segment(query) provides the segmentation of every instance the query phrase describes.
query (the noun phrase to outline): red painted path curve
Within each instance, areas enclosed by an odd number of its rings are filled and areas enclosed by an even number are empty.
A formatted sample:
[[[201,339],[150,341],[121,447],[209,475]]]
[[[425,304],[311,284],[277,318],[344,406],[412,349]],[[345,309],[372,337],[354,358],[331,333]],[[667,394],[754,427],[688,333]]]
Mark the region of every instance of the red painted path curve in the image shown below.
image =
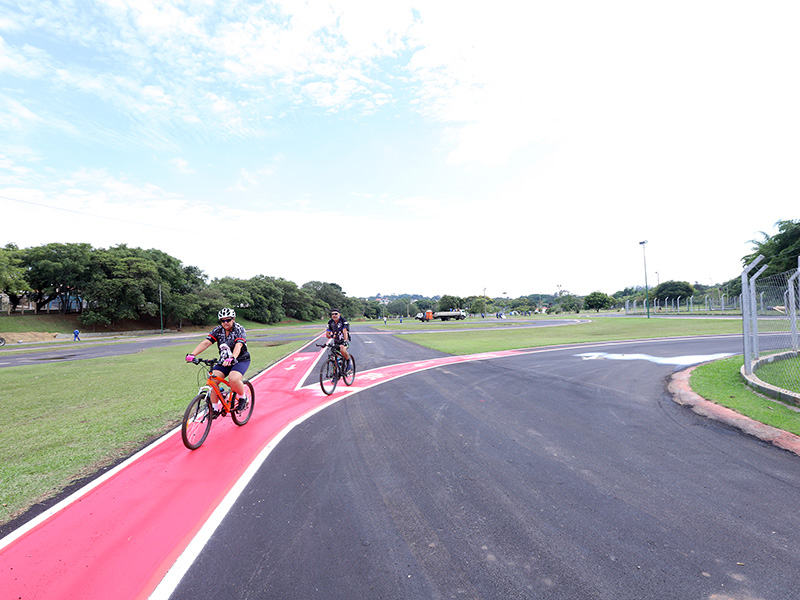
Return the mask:
[[[238,428],[228,418],[216,422],[203,446],[194,452],[186,450],[177,430],[67,500],[56,509],[0,540],[0,588],[3,600],[56,600],[60,599],[119,600],[147,598],[249,466],[286,427],[323,406],[358,391],[410,373],[454,363],[530,353],[514,350],[398,364],[358,374],[353,387],[339,386],[331,397],[323,395],[318,385],[299,388],[320,354],[296,351],[254,379],[257,403],[248,425]]]

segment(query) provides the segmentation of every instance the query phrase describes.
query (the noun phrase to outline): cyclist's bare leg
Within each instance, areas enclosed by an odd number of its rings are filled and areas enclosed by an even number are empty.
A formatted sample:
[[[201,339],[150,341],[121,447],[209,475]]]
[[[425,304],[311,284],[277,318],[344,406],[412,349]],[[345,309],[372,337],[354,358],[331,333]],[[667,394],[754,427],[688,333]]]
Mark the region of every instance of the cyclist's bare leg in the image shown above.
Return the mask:
[[[245,394],[245,387],[243,383],[243,378],[242,374],[237,371],[232,370],[229,374],[227,378],[230,384],[231,389],[238,395],[236,396],[241,396]]]
[[[345,361],[349,361],[350,357],[346,346],[342,345],[339,345],[338,347]]]
[[[243,383],[243,379],[242,374],[236,371],[231,371],[227,377],[231,389],[238,395],[243,395],[245,392],[245,387]],[[215,369],[212,374],[219,377],[225,377],[224,373]]]

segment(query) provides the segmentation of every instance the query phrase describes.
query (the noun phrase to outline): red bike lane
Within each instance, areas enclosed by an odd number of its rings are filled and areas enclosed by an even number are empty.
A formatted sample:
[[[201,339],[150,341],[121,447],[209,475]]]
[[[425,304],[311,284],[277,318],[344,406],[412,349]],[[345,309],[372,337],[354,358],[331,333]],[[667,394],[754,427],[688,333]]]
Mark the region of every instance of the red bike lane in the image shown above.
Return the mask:
[[[451,357],[392,365],[358,374],[352,387],[340,384],[334,394],[326,397],[317,385],[300,387],[321,353],[295,351],[253,379],[257,403],[249,424],[240,428],[227,419],[217,421],[204,445],[196,451],[186,450],[177,429],[35,520],[0,541],[0,588],[4,599],[31,600],[45,599],[122,600],[148,598],[180,556],[249,468],[286,429],[324,406],[367,388],[410,373],[454,363],[522,354],[531,351],[510,351]]]

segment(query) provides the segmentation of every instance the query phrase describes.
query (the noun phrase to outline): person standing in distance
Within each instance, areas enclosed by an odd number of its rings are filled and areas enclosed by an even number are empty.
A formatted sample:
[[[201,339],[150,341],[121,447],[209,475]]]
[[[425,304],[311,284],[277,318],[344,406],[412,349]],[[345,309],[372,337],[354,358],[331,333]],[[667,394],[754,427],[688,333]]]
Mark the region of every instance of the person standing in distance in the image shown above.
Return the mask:
[[[218,314],[220,324],[213,329],[204,340],[200,342],[192,352],[185,357],[186,362],[192,362],[196,356],[215,343],[219,346],[220,360],[214,367],[212,373],[217,376],[227,378],[231,388],[239,398],[238,410],[242,410],[246,404],[245,389],[243,382],[243,375],[250,366],[251,358],[247,348],[245,327],[235,322],[236,315],[233,308],[222,308]],[[214,406],[214,410],[219,410],[221,406]]]
[[[330,314],[331,318],[328,323],[325,336],[329,339],[333,338],[333,342],[338,348],[346,362],[349,362],[350,358],[347,348],[349,345],[349,324],[341,315],[339,309],[331,309]]]

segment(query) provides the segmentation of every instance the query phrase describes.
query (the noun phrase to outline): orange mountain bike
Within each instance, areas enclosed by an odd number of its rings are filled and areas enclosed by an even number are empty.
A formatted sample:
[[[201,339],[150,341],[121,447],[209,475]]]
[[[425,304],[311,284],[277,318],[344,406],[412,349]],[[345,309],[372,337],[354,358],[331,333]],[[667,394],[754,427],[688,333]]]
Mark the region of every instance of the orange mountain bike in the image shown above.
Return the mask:
[[[213,367],[220,361],[213,359],[206,359],[194,358],[192,362],[196,364],[202,364],[207,372],[207,378],[205,383],[187,407],[182,420],[181,432],[184,445],[191,450],[199,448],[204,442],[210,430],[213,420],[220,416],[224,417],[229,414],[236,425],[243,426],[248,422],[252,414],[255,402],[255,392],[251,383],[247,380],[242,381],[245,387],[245,396],[237,397],[236,393],[231,390],[229,382],[225,378],[212,375]],[[220,411],[214,410],[213,405],[217,401],[223,405]],[[221,388],[219,384],[224,384],[228,388]]]

